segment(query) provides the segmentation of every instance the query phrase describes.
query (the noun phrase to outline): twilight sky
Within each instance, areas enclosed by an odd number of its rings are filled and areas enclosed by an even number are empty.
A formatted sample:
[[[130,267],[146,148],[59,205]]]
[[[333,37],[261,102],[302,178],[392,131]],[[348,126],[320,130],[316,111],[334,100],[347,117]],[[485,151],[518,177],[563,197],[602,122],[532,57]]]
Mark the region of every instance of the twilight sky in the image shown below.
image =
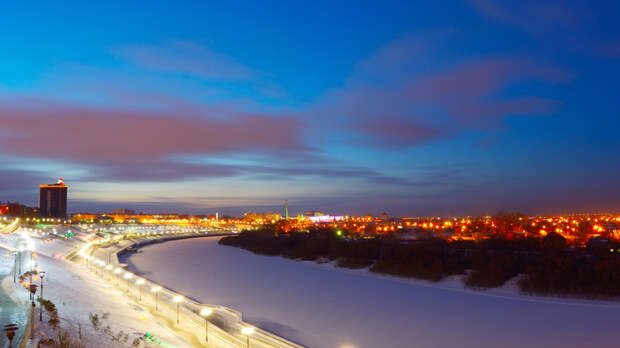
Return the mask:
[[[5,3],[0,12],[0,171],[0,199],[37,205],[37,186],[63,176],[70,187],[70,211],[104,211],[118,207],[155,212],[170,211],[238,214],[248,210],[275,211],[288,198],[292,213],[312,209],[344,214],[436,215],[487,214],[502,210],[536,213],[620,211],[620,103],[620,26],[617,21],[620,3],[613,1],[288,1],[154,1],[147,2],[111,1],[96,3],[85,1]]]

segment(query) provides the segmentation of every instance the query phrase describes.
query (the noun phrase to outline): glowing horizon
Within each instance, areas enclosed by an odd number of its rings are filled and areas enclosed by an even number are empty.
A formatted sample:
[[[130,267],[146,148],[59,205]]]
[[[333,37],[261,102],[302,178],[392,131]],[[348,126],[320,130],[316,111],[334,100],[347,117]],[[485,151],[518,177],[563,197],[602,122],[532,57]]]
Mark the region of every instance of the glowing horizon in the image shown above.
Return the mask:
[[[210,212],[217,210],[237,214],[246,210],[274,211],[287,199],[293,212],[316,209],[336,215],[461,215],[487,215],[502,210],[528,213],[617,212],[620,206],[619,162],[614,160],[620,149],[618,111],[615,98],[620,70],[620,34],[613,16],[620,4],[572,4],[551,0],[547,6],[531,6],[517,2],[468,1],[449,5],[416,1],[388,1],[380,5],[354,2],[298,4],[285,5],[246,3],[243,7],[190,1],[183,5],[157,0],[146,7],[136,3],[113,2],[101,8],[41,3],[35,8],[11,3],[0,16],[7,31],[0,73],[0,200],[36,205],[38,186],[63,175],[69,187],[69,213],[124,208],[146,211]],[[239,18],[233,27],[228,19]]]

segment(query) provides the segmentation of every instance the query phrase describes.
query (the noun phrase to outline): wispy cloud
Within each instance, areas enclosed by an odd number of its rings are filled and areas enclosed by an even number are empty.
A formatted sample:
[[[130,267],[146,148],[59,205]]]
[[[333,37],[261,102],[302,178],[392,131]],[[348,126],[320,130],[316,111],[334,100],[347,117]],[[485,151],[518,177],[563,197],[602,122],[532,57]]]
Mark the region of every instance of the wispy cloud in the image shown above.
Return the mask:
[[[530,82],[542,82],[551,84],[567,82],[571,77],[567,72],[551,65],[518,58],[496,58],[492,57],[479,59],[452,67],[409,82],[411,96],[416,103],[443,110],[456,120],[461,127],[476,129],[497,128],[504,117],[512,115],[533,115],[548,114],[557,106],[557,102],[541,97],[527,95],[506,97],[502,95],[504,90],[514,84]]]
[[[216,115],[183,114],[183,109],[175,110],[169,108],[159,112],[143,110],[60,104],[40,99],[15,98],[11,100],[0,100],[0,124],[4,125],[0,139],[0,147],[3,153],[33,159],[41,158],[58,160],[89,168],[89,173],[73,180],[97,182],[166,182],[239,176],[251,176],[267,179],[285,180],[302,177],[353,178],[379,183],[402,184],[406,182],[368,169],[322,159],[317,150],[304,144],[303,137],[304,123],[295,118],[227,110],[229,115],[223,118]],[[259,155],[263,160],[256,163],[238,164],[219,163],[208,159],[238,154],[247,155]],[[203,158],[202,161],[180,160],[184,156]]]
[[[551,65],[520,58],[506,58],[484,57],[463,63],[459,63],[455,65],[420,78],[415,78],[409,82],[412,90],[412,96],[418,100],[429,100],[438,101],[446,98],[451,99],[459,98],[464,99],[478,98],[499,92],[508,85],[525,81],[563,82],[568,80],[569,76],[565,71]]]
[[[81,106],[58,104],[43,100],[0,100],[0,121],[6,135],[0,138],[0,144],[4,150],[16,154],[27,156],[89,161],[109,160],[126,161],[149,158],[161,158],[177,154],[255,152],[284,152],[291,151],[308,152],[310,148],[302,144],[300,137],[302,122],[290,117],[277,117],[261,114],[236,112],[223,120],[216,115],[188,116],[168,110],[162,112],[139,110]]]
[[[0,202],[6,203],[7,201],[18,202],[32,206],[38,205],[38,185],[55,182],[56,178],[56,173],[48,173],[42,168],[39,170],[34,170],[10,168],[0,168],[0,193]]]
[[[595,52],[599,55],[606,57],[615,58],[620,58],[620,38],[616,38],[618,39],[608,41],[600,44],[595,48]]]
[[[560,30],[573,29],[582,25],[582,17],[578,14],[583,14],[583,8],[578,12],[579,8],[574,4],[570,5],[564,1],[507,1],[485,0],[470,0],[471,4],[484,15],[496,21],[522,29],[531,33],[542,34],[547,31],[556,31]]]
[[[334,127],[361,135],[360,143],[373,147],[404,148],[424,144],[452,137],[466,130],[484,130],[500,128],[504,117],[515,115],[539,115],[551,113],[558,103],[543,97],[530,94],[505,95],[507,88],[524,83],[545,85],[568,82],[572,76],[563,69],[546,63],[522,57],[481,56],[454,62],[435,63],[434,52],[440,44],[436,42],[432,45],[419,40],[405,38],[391,42],[360,63],[358,72],[348,80],[345,86],[328,92],[320,103],[315,113],[329,120]]]
[[[255,77],[255,73],[251,69],[240,63],[234,58],[214,51],[205,46],[188,41],[170,41],[159,45],[137,44],[120,46],[113,49],[112,52],[121,58],[141,67],[154,70],[169,72],[175,72],[198,76],[210,79],[237,80],[247,80]]]
[[[372,137],[371,145],[377,145],[383,147],[399,147],[423,144],[436,140],[444,138],[446,135],[441,129],[429,127],[416,122],[395,118],[391,119],[390,116],[386,117],[362,120],[353,129]]]
[[[542,41],[545,47],[551,47],[567,50],[567,54],[582,54],[607,57],[619,57],[620,53],[618,36],[620,32],[616,24],[617,2],[611,1],[565,1],[559,0],[529,1],[470,0],[469,2],[479,14],[495,22],[510,28],[514,28]]]

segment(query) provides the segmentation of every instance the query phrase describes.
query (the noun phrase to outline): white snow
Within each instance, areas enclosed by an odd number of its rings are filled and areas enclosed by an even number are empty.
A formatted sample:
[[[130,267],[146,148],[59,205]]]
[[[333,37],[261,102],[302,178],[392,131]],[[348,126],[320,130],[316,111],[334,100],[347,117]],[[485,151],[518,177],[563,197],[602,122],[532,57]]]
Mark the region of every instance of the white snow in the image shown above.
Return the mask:
[[[375,275],[365,270],[349,270],[337,268],[330,264],[319,265],[311,262],[297,262],[282,258],[255,255],[245,250],[217,245],[217,238],[202,238],[167,242],[148,246],[130,258],[131,266],[144,276],[201,302],[226,306],[243,312],[246,320],[254,325],[310,347],[578,347],[615,347],[615,323],[620,304],[611,302],[529,297],[518,294],[514,283],[501,288],[482,292],[465,289],[457,278],[435,283]],[[81,244],[76,241],[45,242],[34,238],[34,248],[39,254],[38,265],[48,272],[45,281],[45,297],[52,300],[58,307],[63,327],[76,334],[79,322],[87,347],[109,347],[130,346],[132,339],[148,331],[174,347],[192,347],[192,342],[169,329],[162,320],[80,266],[50,256],[67,253]],[[131,335],[127,343],[113,342],[109,336],[92,329],[88,319],[89,312],[111,314],[102,326],[109,325],[114,334],[122,331]],[[28,297],[26,290],[12,287],[12,280],[2,284],[17,291],[18,300],[22,302]],[[0,244],[11,245],[17,243],[17,236],[0,236]],[[54,335],[53,330],[45,329],[45,335]],[[39,330],[36,335],[40,338],[44,334]]]
[[[204,303],[224,305],[243,312],[245,320],[257,326],[310,347],[362,348],[377,347],[591,347],[617,347],[616,325],[620,304],[581,300],[540,298],[518,295],[514,284],[498,289],[483,292],[465,289],[457,278],[436,284],[419,281],[374,275],[365,270],[353,271],[307,262],[298,262],[278,257],[259,256],[241,249],[218,245],[215,237],[165,242],[144,247],[141,252],[130,257],[130,266],[138,273]]]
[[[68,330],[77,338],[78,332],[78,327],[81,326],[83,338],[88,347],[130,347],[133,340],[147,332],[160,339],[171,347],[192,347],[195,346],[177,335],[160,320],[129,298],[79,265],[51,257],[52,255],[65,254],[80,244],[75,241],[63,241],[45,242],[41,240],[34,239],[34,250],[38,252],[37,266],[46,271],[44,290],[44,298],[53,301],[57,307],[61,321],[61,327]],[[97,331],[93,329],[89,319],[89,313],[96,313],[100,316],[104,313],[109,313],[109,318],[103,321],[102,328],[110,325],[110,331],[115,335],[122,331],[130,335],[127,342],[113,341],[110,336],[103,333],[101,329]],[[3,284],[12,294],[17,302],[28,303],[28,292],[19,285],[13,285],[12,276],[10,280],[6,279]],[[36,331],[35,338],[43,338],[56,335],[54,331],[49,328]],[[8,236],[2,235],[0,241],[6,245],[16,244],[19,237],[15,235]],[[146,347],[162,346],[147,342]],[[37,325],[39,324],[37,311]]]

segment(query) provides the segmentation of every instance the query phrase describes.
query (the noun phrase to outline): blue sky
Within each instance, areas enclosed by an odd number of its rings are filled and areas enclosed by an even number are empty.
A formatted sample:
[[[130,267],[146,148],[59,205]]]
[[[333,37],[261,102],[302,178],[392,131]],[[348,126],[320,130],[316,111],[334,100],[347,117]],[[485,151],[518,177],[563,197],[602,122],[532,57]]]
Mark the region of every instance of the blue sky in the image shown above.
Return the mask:
[[[101,211],[122,206],[147,211],[214,212],[272,211],[287,198],[294,212],[312,209],[344,214],[441,215],[488,214],[503,210],[537,213],[618,211],[620,204],[619,163],[616,159],[620,149],[617,92],[620,70],[620,32],[614,16],[620,6],[613,2],[515,1],[472,0],[435,3],[420,1],[396,2],[244,2],[207,3],[203,1],[131,3],[40,2],[4,5],[0,20],[3,36],[0,48],[0,173],[5,179],[0,186],[1,199],[37,205],[36,186],[62,175],[70,186],[70,211]]]

